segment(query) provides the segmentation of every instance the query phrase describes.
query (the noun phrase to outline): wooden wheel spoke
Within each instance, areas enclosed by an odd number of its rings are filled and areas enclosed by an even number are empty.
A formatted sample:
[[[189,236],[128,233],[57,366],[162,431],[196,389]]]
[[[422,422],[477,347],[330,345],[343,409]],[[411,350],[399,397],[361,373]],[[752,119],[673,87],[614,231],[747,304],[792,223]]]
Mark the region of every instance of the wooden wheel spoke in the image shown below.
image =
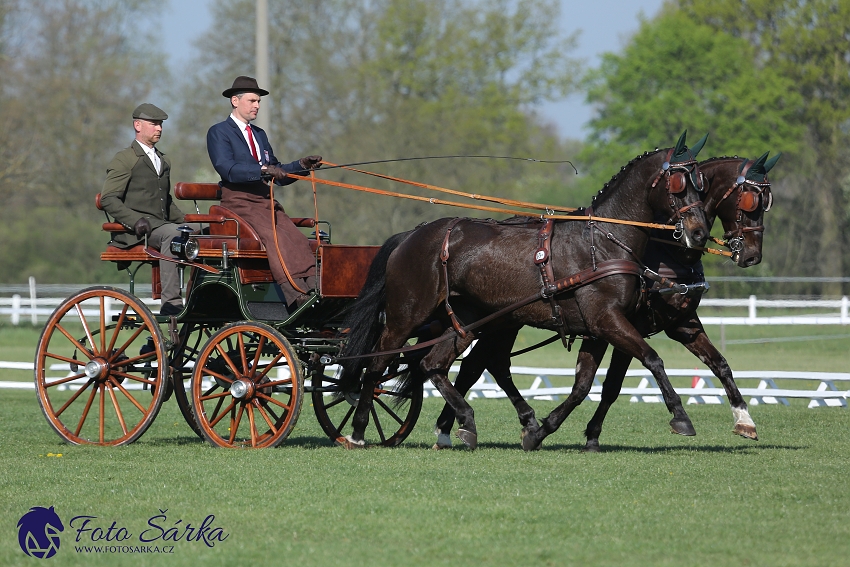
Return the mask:
[[[47,388],[60,385],[65,383],[85,377],[85,372],[77,374],[53,381],[48,383],[45,377],[44,387]]]
[[[403,425],[403,421],[382,399],[375,397],[374,401],[378,403],[399,425]]]
[[[94,357],[93,351],[88,349],[84,346],[63,327],[58,323],[54,326],[80,351],[86,354],[90,359]]]
[[[131,374],[123,372],[120,372],[116,370],[112,370],[111,373],[113,375],[123,377],[130,380],[147,384],[151,386],[155,386],[157,381],[144,378]]]
[[[274,423],[281,423],[281,417],[277,415],[267,403],[260,403],[258,399],[257,403],[257,407],[265,413],[270,414],[274,420]]]
[[[255,397],[265,400],[274,404],[288,411],[292,409],[290,405],[287,405],[261,392],[257,392]]]
[[[237,333],[237,337],[238,349],[242,365],[242,370],[243,374],[247,375],[249,367],[246,354],[243,333],[239,332],[241,333]]]
[[[357,406],[350,406],[344,417],[340,423],[337,429],[338,431],[342,431],[353,414]]]
[[[292,385],[292,381],[290,377],[290,379],[286,379],[277,381],[265,382],[267,383],[258,384],[259,387],[266,388],[274,387],[284,385]]]
[[[117,388],[127,397],[130,402],[134,405],[145,415],[146,411],[144,407],[125,389],[121,383],[116,380],[113,376],[109,376],[109,380],[112,385]]]
[[[136,339],[147,327],[146,325],[142,325],[137,328],[130,338],[118,349],[113,353],[111,353],[112,358],[114,359],[121,355]]]
[[[44,355],[45,358],[51,358],[72,364],[79,366],[85,366],[86,361],[81,361],[77,359],[63,356],[62,355],[54,354],[49,352],[45,352]],[[45,367],[46,370],[46,364]]]
[[[97,349],[94,342],[94,339],[88,324],[84,316],[81,303],[76,303],[75,306],[77,312],[81,323],[85,332],[92,350],[93,354],[97,355],[98,353]]]
[[[267,414],[259,403],[256,403],[255,407],[256,407],[257,411],[269,427],[273,434],[277,434],[277,429],[274,424],[269,418]]]
[[[346,401],[344,397],[340,397],[335,399],[331,402],[323,406],[326,410],[329,408],[333,407],[345,401]]]
[[[115,395],[113,389],[109,387],[109,392],[111,400],[124,435],[128,435],[128,430],[124,419]]]
[[[221,413],[216,416],[214,414],[214,419],[211,419],[209,423],[210,427],[215,427],[216,424],[236,406],[237,400],[234,398],[231,402]],[[218,409],[224,400],[224,398],[220,398],[219,405],[215,408]]]
[[[386,442],[386,437],[381,426],[381,424],[376,411],[374,405],[373,405],[370,410],[377,430],[382,443]]]
[[[214,377],[222,380],[230,384],[232,384],[235,380],[214,371],[207,369],[209,368],[203,368],[203,375],[213,376]]]
[[[257,382],[265,377],[272,368],[275,368],[279,360],[284,356],[283,353],[279,353],[269,364],[265,366],[263,371],[259,376],[255,377],[255,381]]]
[[[396,391],[390,390],[382,390],[376,389],[374,396],[376,400],[380,395],[396,397],[396,398],[411,399],[412,395],[411,393],[406,395]]]
[[[246,404],[249,421],[251,443],[252,447],[256,447],[258,443],[258,433],[256,427],[253,410],[253,406],[250,404]]]
[[[256,374],[256,370],[258,367],[262,352],[263,346],[265,345],[266,339],[265,335],[260,335],[256,351],[251,365],[252,371],[252,375]]]
[[[108,353],[112,351],[114,347],[121,330],[129,305],[125,303],[122,309],[117,322],[108,347],[104,352]]]
[[[106,388],[104,384],[100,384],[99,387],[100,391],[99,402],[99,442],[104,444],[105,436],[105,392]]]
[[[93,384],[93,380],[89,379],[75,394],[73,394],[59,410],[55,412],[54,416],[58,417],[91,385]]]
[[[225,397],[231,394],[230,393],[229,391],[224,391],[222,392],[217,394],[200,396],[200,401],[206,401],[219,398]]]
[[[233,372],[234,376],[241,376],[242,374],[233,362],[227,353],[222,348],[221,342],[215,345],[216,350],[220,353],[222,357]]]
[[[234,418],[233,414],[235,409],[235,406],[231,411],[231,420],[230,431],[229,444],[233,444],[235,439],[244,409],[244,405],[240,405],[238,412]]]
[[[100,314],[100,348],[102,353],[106,353],[106,320],[105,301],[105,297],[101,295],[99,304]]]
[[[157,353],[155,350],[148,353],[143,354],[130,358],[122,360],[117,360],[116,357],[109,358],[110,366],[115,367],[121,367],[126,366],[140,362],[144,362],[157,359]]]
[[[77,427],[74,432],[74,436],[78,436],[88,415],[90,409],[96,395],[98,388],[93,386],[89,397],[79,420]]]

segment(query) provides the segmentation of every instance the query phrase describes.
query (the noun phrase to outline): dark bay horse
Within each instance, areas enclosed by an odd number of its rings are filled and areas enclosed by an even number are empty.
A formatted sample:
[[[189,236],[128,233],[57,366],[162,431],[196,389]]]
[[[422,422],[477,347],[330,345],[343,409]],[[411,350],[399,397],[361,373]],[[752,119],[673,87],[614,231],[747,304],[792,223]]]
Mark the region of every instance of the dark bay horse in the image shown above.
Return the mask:
[[[450,365],[477,337],[515,331],[525,325],[602,338],[641,361],[661,383],[668,383],[661,359],[629,321],[640,297],[640,267],[632,259],[642,257],[650,235],[646,226],[659,214],[677,224],[677,235],[686,246],[703,246],[709,234],[697,186],[701,180],[695,158],[705,141],[705,137],[690,150],[684,145],[684,133],[676,147],[644,154],[631,161],[595,196],[591,209],[582,211],[589,219],[558,222],[544,237],[540,222],[534,226],[468,219],[440,219],[413,230],[388,257],[384,271],[373,265],[363,290],[380,290],[358,299],[347,323],[350,338],[341,354],[340,389],[344,392],[370,392],[399,349],[421,329],[438,323],[444,330],[442,340],[432,345],[415,369],[422,377],[430,379],[459,416],[458,436],[472,449],[478,443],[472,408],[446,378]],[[346,438],[348,448],[366,446],[363,434],[369,419],[372,395],[360,395],[352,423],[354,432]],[[670,387],[668,408],[672,411],[682,403]],[[542,269],[551,257],[551,272]],[[679,423],[681,416],[675,413],[671,424]],[[590,220],[596,218],[623,221]]]
[[[727,393],[735,422],[733,432],[748,438],[757,439],[755,427],[725,359],[709,340],[696,313],[703,289],[698,285],[704,281],[701,262],[702,251],[650,241],[644,259],[646,265],[667,278],[686,285],[695,285],[686,293],[663,294],[657,283],[651,285],[648,297],[631,320],[641,334],[647,336],[663,331],[670,337],[680,342],[706,364],[720,380]],[[712,158],[698,164],[705,181],[705,213],[710,227],[718,217],[724,228],[724,236],[733,252],[733,259],[740,268],[756,265],[761,259],[764,214],[772,202],[767,174],[777,162],[781,154],[769,160],[766,153],[756,160],[734,157]],[[510,353],[516,334],[483,337],[465,358],[455,382],[456,390],[465,395],[484,370],[488,369],[513,402],[525,430],[523,446],[527,449],[537,448],[548,433],[557,429],[569,413],[564,404],[544,420],[543,428],[538,427],[533,411],[516,388],[510,376]],[[602,423],[611,405],[617,398],[632,357],[615,349],[603,387],[602,400],[586,430],[586,451],[598,451]],[[451,446],[450,430],[455,417],[452,409],[447,403],[437,422],[438,448]],[[591,353],[587,360],[593,361],[603,355],[608,344],[601,339],[584,339],[582,348]],[[576,382],[592,381],[598,365],[586,364],[577,371]]]

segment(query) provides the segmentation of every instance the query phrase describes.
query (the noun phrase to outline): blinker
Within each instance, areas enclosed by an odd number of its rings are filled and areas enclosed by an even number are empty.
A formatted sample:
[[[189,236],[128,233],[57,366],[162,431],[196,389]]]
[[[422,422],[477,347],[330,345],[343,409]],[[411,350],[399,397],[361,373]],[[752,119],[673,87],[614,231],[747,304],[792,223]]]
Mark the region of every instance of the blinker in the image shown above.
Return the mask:
[[[753,191],[742,191],[739,201],[739,208],[744,211],[749,212],[755,211],[758,208],[760,195]]]
[[[678,194],[683,192],[686,188],[686,181],[685,174],[681,172],[676,172],[678,173],[671,174],[669,180],[669,192],[672,194]]]

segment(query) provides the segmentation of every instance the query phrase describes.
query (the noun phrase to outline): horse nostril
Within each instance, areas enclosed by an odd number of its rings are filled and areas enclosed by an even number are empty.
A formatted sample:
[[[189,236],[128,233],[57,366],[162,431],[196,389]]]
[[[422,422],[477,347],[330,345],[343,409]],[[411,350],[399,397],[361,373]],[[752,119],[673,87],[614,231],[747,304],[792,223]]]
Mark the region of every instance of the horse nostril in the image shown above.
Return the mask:
[[[699,243],[704,243],[706,240],[706,235],[704,231],[700,229],[698,229],[693,232],[693,238]]]
[[[754,266],[760,263],[761,259],[761,255],[757,254],[756,254],[745,259],[744,264],[745,267],[749,267]]]

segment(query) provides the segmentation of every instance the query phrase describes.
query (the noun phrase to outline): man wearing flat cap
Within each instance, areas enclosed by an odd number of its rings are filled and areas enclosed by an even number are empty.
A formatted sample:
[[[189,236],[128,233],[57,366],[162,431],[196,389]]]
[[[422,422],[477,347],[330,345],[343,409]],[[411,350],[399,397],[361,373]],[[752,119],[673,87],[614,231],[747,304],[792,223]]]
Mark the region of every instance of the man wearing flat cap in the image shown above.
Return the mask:
[[[160,250],[162,254],[175,257],[171,250],[171,241],[180,234],[176,229],[184,219],[184,213],[173,203],[170,191],[170,174],[171,164],[169,158],[155,147],[161,136],[163,122],[169,116],[153,104],[145,103],[138,106],[132,114],[135,139],[129,147],[117,153],[107,167],[107,176],[101,194],[101,206],[116,221],[133,230],[133,234],[113,232],[110,244],[122,248],[129,248],[141,242],[147,234],[149,245]],[[160,261],[160,275],[162,286],[162,301],[161,314],[174,315],[182,311],[178,266],[173,262]]]
[[[320,167],[322,156],[309,156],[287,164],[280,163],[274,154],[265,131],[251,123],[258,115],[261,97],[270,93],[260,88],[254,78],[242,76],[236,78],[231,87],[221,94],[230,101],[232,113],[226,120],[212,126],[207,133],[208,152],[213,165],[221,178],[221,206],[232,211],[247,221],[255,229],[266,249],[272,274],[279,285],[290,310],[299,306],[306,300],[306,293],[316,287],[315,258],[306,236],[296,228],[279,203],[274,202],[274,223],[272,219],[270,189],[263,179],[273,179],[277,185],[286,185],[297,181],[286,174],[308,175],[310,170]]]

